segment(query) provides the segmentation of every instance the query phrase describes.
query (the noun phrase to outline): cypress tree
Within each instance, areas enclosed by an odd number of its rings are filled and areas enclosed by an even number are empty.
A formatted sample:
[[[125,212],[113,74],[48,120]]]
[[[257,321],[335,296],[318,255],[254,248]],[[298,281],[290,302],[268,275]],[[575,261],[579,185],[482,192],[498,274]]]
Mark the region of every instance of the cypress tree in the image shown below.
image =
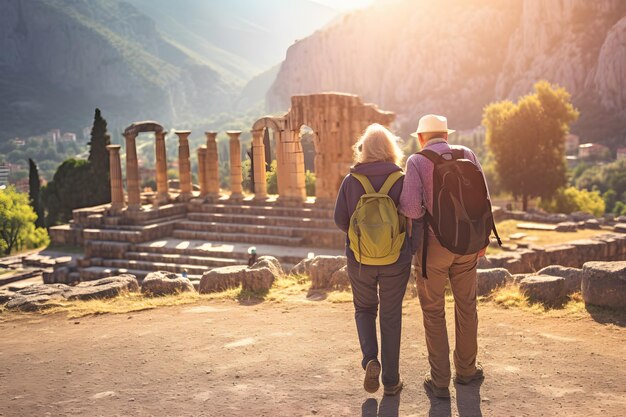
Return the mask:
[[[37,216],[36,222],[35,223],[36,227],[45,227],[45,221],[43,213],[43,208],[40,202],[40,179],[37,166],[33,160],[29,158],[29,202],[34,211]]]
[[[106,146],[111,143],[110,136],[107,131],[107,122],[101,115],[100,109],[96,108],[91,134],[91,139],[89,143],[90,149],[88,159],[90,163],[93,176],[93,189],[92,193],[93,197],[93,204],[103,204],[111,201],[109,178],[109,154]]]

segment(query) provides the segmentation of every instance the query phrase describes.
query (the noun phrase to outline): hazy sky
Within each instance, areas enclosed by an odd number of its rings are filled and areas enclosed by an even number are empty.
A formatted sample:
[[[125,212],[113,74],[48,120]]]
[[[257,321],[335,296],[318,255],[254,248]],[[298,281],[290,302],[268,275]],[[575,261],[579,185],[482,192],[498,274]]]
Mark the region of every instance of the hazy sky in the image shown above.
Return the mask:
[[[333,8],[347,10],[357,8],[361,8],[370,4],[375,0],[314,0],[312,1],[329,6]]]

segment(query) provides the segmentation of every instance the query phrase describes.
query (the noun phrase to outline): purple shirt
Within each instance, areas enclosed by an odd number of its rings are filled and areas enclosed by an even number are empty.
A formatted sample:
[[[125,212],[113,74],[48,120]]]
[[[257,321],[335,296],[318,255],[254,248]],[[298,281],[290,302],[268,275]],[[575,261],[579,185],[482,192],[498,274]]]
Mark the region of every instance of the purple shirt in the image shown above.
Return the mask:
[[[426,211],[432,214],[433,206],[433,163],[423,155],[413,154],[407,160],[403,187],[398,208],[399,212],[412,219],[419,219],[423,217]],[[436,152],[441,155],[453,149],[462,149],[464,152],[464,157],[474,163],[482,173],[482,168],[476,156],[469,148],[459,145],[449,145],[446,140],[439,138],[434,138],[426,143],[425,148]]]

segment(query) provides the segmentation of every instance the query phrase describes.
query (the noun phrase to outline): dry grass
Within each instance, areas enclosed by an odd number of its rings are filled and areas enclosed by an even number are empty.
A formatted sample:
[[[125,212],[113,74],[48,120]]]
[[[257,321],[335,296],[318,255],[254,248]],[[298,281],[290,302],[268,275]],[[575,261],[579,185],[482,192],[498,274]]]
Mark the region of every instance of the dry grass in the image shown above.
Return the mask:
[[[351,303],[353,300],[353,296],[351,291],[332,291],[327,294],[327,296],[326,300],[332,303]]]
[[[543,246],[566,243],[575,240],[584,239],[606,233],[606,230],[579,229],[575,232],[562,232],[518,229],[517,226],[518,223],[529,223],[516,220],[505,220],[497,224],[497,228],[500,235],[505,243],[515,243],[519,242],[528,243],[539,246]],[[515,233],[523,233],[527,235],[525,238],[515,241],[508,239],[508,236]],[[499,249],[490,247],[487,254],[497,252]]]
[[[575,293],[569,296],[563,303],[553,306],[548,306],[538,302],[531,301],[520,289],[518,285],[512,284],[495,290],[489,297],[480,297],[480,301],[487,302],[492,302],[498,306],[506,309],[513,308],[517,308],[539,314],[546,314],[553,317],[570,316],[589,316],[588,312],[580,292]]]

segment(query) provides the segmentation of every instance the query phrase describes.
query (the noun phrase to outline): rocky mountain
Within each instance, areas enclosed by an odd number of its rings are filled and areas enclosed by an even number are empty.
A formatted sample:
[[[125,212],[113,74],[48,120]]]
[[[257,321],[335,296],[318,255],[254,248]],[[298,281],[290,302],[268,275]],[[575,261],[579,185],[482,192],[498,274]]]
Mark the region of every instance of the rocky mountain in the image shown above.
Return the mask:
[[[76,131],[91,121],[95,107],[100,107],[110,123],[122,126],[135,120],[147,118],[160,120],[169,125],[199,117],[228,108],[239,88],[213,68],[161,36],[154,21],[129,4],[116,0],[1,0],[0,5],[0,123],[3,130],[1,139],[17,135],[37,134],[54,127]]]
[[[158,23],[158,29],[166,38],[208,61],[209,65],[225,70],[245,82],[285,60],[285,50],[295,41],[309,35],[332,20],[340,12],[311,0],[231,0],[227,1],[187,0],[126,0]]]
[[[367,9],[349,14],[320,31],[290,47],[276,79],[266,96],[269,110],[287,109],[290,95],[323,91],[340,91],[358,94],[385,109],[397,112],[402,134],[414,129],[419,115],[429,112],[448,114],[451,124],[461,129],[470,129],[480,124],[483,106],[494,100],[515,99],[531,91],[534,83],[542,78],[561,85],[572,93],[573,101],[581,112],[581,118],[572,128],[585,140],[599,140],[614,146],[626,144],[626,2],[619,0],[564,0],[554,1],[532,0],[389,0],[376,3]]]

